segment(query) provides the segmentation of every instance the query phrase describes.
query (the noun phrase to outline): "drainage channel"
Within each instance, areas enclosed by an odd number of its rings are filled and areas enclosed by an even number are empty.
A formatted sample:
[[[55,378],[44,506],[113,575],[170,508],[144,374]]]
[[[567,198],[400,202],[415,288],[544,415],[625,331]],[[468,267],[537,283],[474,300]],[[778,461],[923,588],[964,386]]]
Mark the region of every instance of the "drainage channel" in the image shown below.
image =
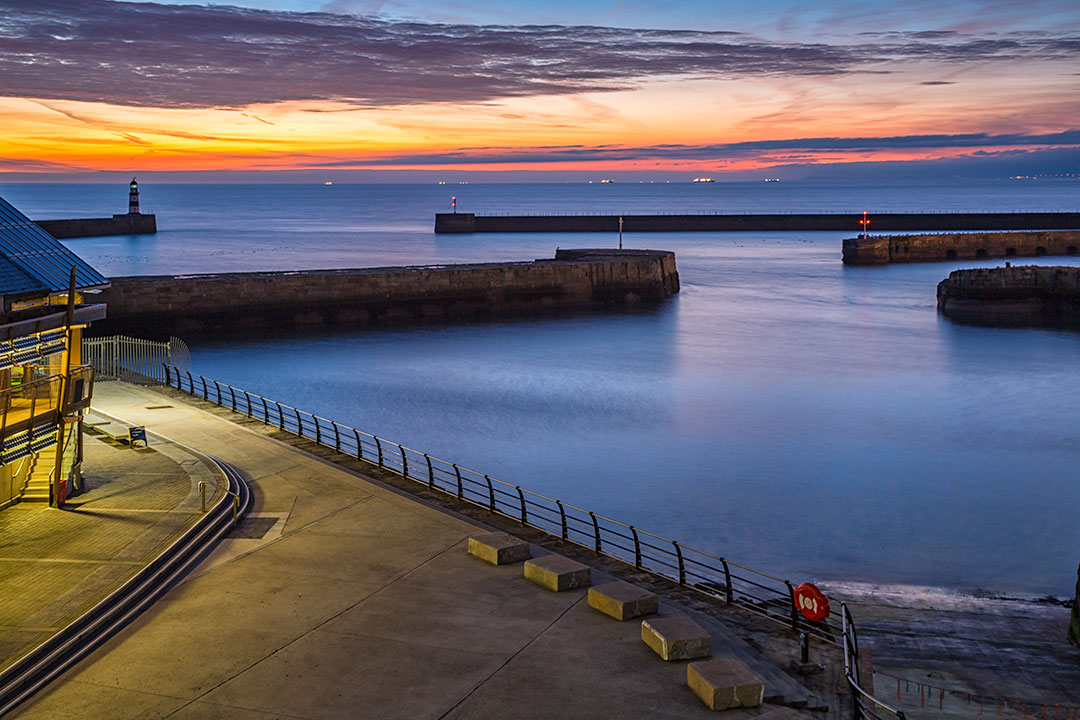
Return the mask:
[[[228,489],[202,518],[141,571],[87,612],[5,670],[0,675],[0,717],[9,712],[89,654],[111,636],[137,617],[201,561],[234,526],[234,507],[238,508],[238,516],[243,517],[251,508],[253,500],[248,484],[234,467],[223,461],[210,457],[226,478]]]

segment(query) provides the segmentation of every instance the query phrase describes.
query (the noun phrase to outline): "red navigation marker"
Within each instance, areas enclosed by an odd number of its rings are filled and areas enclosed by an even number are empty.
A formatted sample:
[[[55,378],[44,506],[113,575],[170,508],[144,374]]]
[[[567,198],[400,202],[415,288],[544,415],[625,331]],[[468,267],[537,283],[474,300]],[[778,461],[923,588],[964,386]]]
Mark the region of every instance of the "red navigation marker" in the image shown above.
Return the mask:
[[[826,595],[810,582],[805,582],[794,589],[794,601],[797,609],[808,619],[813,622],[818,622],[827,618],[830,612],[830,604]]]
[[[862,227],[862,231],[863,237],[866,237],[868,232],[868,227],[871,221],[868,217],[868,214],[865,210],[862,214],[862,219],[858,222]]]

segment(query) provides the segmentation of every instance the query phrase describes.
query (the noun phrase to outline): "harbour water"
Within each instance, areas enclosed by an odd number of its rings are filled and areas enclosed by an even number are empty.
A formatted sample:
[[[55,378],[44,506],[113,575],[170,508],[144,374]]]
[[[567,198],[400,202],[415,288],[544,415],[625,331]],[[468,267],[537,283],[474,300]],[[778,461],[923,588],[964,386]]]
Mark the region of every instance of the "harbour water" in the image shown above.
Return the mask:
[[[999,264],[991,261],[852,268],[840,264],[841,233],[676,233],[625,236],[627,246],[674,250],[684,290],[674,300],[640,313],[280,337],[252,341],[192,343],[193,370],[791,580],[855,580],[1066,596],[1070,593],[1080,552],[1079,333],[1042,330],[1003,330],[955,326],[936,315],[934,288],[953,268]],[[987,210],[1076,210],[1076,182],[959,182],[930,185],[823,185],[810,183],[525,185],[143,186],[144,211],[158,213],[158,235],[70,240],[65,243],[108,276],[512,260],[551,257],[556,248],[613,245],[617,237],[559,234],[435,236],[431,221],[457,194],[459,210],[482,212],[745,212]],[[34,218],[100,216],[123,210],[126,187],[122,185],[0,185],[0,194]],[[1077,264],[1076,258],[1039,258],[1041,264]]]

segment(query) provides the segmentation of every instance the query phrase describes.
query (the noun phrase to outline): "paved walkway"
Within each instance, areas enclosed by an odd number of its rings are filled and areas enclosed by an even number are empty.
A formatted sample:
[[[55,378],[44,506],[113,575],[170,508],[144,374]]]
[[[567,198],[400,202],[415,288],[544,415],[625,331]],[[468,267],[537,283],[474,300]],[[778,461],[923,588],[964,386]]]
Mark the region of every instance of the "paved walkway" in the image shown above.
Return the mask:
[[[150,390],[120,383],[96,385],[96,407],[234,464],[252,481],[256,501],[250,519],[183,583],[14,716],[21,718],[489,718],[684,718],[713,716],[685,686],[686,663],[663,663],[641,643],[639,622],[619,623],[588,608],[583,590],[552,594],[522,579],[520,565],[495,567],[467,555],[466,538],[482,528],[214,415]],[[760,714],[765,708],[728,712],[735,720]]]
[[[85,492],[73,497],[64,509],[53,509],[42,503],[21,503],[0,512],[0,669],[3,669],[93,606],[156,557],[165,547],[194,523],[200,509],[197,486],[199,480],[219,477],[203,461],[182,448],[153,440],[150,448],[133,449],[89,433],[84,438]]]

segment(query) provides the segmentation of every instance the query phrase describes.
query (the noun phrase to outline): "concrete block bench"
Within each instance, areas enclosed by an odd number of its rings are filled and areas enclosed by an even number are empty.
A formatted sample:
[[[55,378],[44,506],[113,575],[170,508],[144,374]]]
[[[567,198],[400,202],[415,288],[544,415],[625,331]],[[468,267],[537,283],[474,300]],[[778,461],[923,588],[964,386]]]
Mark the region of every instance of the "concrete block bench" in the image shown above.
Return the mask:
[[[656,595],[629,583],[621,581],[616,581],[590,587],[588,591],[588,602],[591,607],[619,621],[623,621],[657,612],[659,608],[659,601]]]
[[[642,621],[641,630],[641,640],[666,661],[686,660],[709,657],[712,651],[710,635],[695,622],[684,616],[665,618],[655,618]]]
[[[741,707],[756,707],[762,704],[764,696],[764,682],[741,662],[733,658],[720,658],[720,659],[690,663],[687,667],[687,684],[696,695],[712,710],[722,710]]]
[[[552,591],[559,592],[591,585],[591,569],[585,565],[560,555],[553,554],[526,561],[524,565],[524,577],[533,582]]]
[[[93,423],[89,425],[92,429],[117,441],[124,442],[129,442],[129,426],[111,421]]]
[[[470,537],[468,543],[468,553],[495,565],[503,565],[528,560],[531,556],[531,550],[528,542],[506,533],[497,532]]]

